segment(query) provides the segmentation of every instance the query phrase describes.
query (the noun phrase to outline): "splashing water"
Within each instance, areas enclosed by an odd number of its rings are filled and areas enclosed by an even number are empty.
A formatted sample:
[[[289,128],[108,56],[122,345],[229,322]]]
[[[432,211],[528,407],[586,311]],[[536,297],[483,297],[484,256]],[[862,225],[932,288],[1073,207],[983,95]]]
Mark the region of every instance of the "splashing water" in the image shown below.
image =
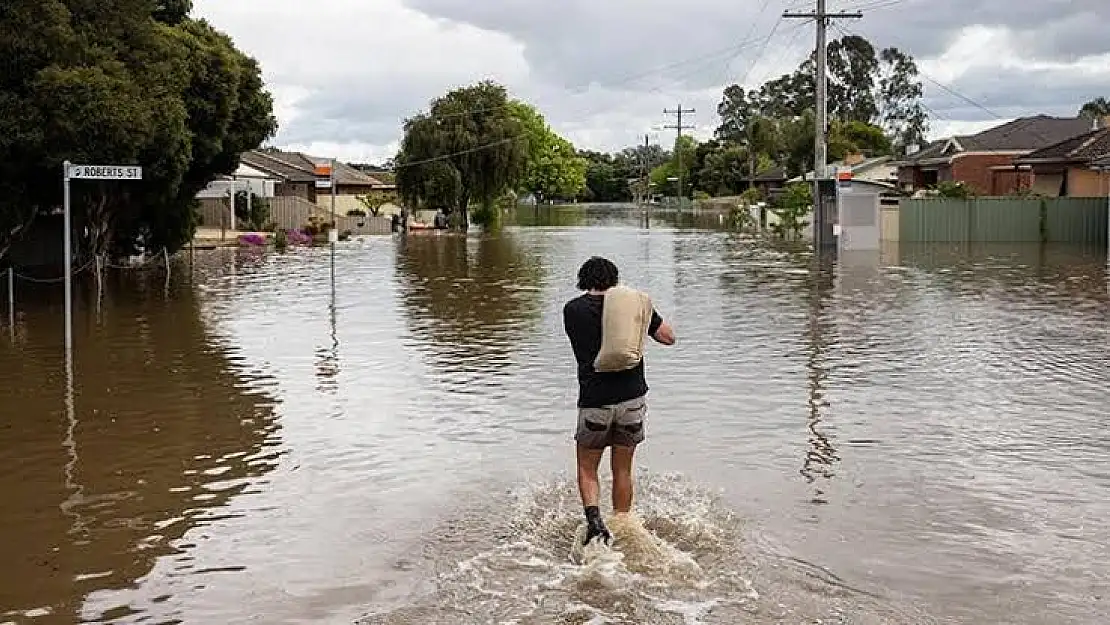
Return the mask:
[[[836,580],[816,580],[813,574],[747,539],[740,521],[718,498],[677,476],[641,474],[637,479],[636,512],[606,517],[613,539],[611,546],[595,540],[584,546],[586,528],[576,490],[569,479],[527,486],[512,494],[508,512],[498,520],[476,513],[453,520],[425,546],[436,576],[434,592],[365,617],[363,624],[495,623],[521,625],[555,623],[695,625],[714,623],[929,623],[920,615],[911,618]]]

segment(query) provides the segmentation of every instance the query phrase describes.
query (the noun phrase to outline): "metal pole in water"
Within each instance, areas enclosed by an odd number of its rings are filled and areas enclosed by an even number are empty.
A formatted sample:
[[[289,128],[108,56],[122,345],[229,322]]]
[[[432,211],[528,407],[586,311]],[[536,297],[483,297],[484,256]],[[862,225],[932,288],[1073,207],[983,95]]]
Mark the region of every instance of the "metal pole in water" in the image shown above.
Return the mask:
[[[65,294],[65,347],[68,359],[73,344],[72,329],[72,279],[71,256],[71,183],[70,178],[71,163],[67,160],[63,163],[64,171],[63,177],[64,197],[64,224],[63,228],[64,250]]]
[[[14,304],[14,267],[10,267],[8,271],[8,301],[9,323],[9,327],[12,338],[14,340],[15,315]]]

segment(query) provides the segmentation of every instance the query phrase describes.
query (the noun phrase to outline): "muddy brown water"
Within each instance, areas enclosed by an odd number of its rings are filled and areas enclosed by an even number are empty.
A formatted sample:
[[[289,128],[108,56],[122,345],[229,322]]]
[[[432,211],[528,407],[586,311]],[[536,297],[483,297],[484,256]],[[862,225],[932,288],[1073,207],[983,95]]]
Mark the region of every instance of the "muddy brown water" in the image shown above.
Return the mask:
[[[1110,313],[1105,256],[1098,250],[1027,246],[909,246],[843,259],[835,269],[816,267],[805,252],[663,218],[646,229],[620,213],[581,218],[572,211],[489,235],[365,239],[338,245],[333,262],[327,248],[276,253],[220,250],[176,262],[168,281],[161,270],[112,274],[99,312],[82,304],[77,313],[71,402],[62,353],[60,288],[20,285],[16,328],[0,331],[0,623],[1103,623],[1110,612],[1110,437],[1106,432],[1110,386]],[[588,554],[574,547],[581,514],[570,477],[575,371],[559,316],[579,262],[594,252],[613,257],[627,282],[647,289],[680,338],[675,348],[648,347],[647,372],[651,393],[647,442],[639,454],[638,519],[621,525],[614,551]]]

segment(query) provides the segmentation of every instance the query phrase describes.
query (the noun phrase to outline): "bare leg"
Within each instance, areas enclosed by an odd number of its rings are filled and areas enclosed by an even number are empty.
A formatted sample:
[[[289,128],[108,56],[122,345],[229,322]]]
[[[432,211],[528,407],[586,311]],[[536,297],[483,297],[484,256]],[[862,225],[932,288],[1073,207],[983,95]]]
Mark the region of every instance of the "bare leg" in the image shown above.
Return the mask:
[[[577,478],[580,495],[584,507],[598,506],[600,488],[598,474],[598,467],[605,449],[592,449],[578,445],[577,450]]]
[[[598,475],[598,467],[604,449],[591,449],[578,445],[577,450],[577,465],[578,483],[587,523],[587,533],[583,544],[588,544],[591,540],[598,538],[608,544],[611,539],[611,535],[600,515],[598,502],[600,487]]]
[[[613,445],[610,458],[613,478],[612,503],[615,513],[628,513],[631,509],[633,498],[633,484],[632,469],[635,447],[626,447]]]

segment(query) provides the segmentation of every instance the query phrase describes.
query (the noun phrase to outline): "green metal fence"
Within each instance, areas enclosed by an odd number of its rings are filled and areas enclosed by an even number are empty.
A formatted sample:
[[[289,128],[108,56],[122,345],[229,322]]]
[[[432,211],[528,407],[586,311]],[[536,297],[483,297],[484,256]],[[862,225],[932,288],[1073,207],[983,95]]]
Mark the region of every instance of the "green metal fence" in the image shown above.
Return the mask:
[[[1106,198],[989,198],[962,199],[943,198],[921,199],[904,199],[900,201],[899,236],[902,242],[1026,242],[1077,243],[1107,245],[1107,232],[1110,207]]]

